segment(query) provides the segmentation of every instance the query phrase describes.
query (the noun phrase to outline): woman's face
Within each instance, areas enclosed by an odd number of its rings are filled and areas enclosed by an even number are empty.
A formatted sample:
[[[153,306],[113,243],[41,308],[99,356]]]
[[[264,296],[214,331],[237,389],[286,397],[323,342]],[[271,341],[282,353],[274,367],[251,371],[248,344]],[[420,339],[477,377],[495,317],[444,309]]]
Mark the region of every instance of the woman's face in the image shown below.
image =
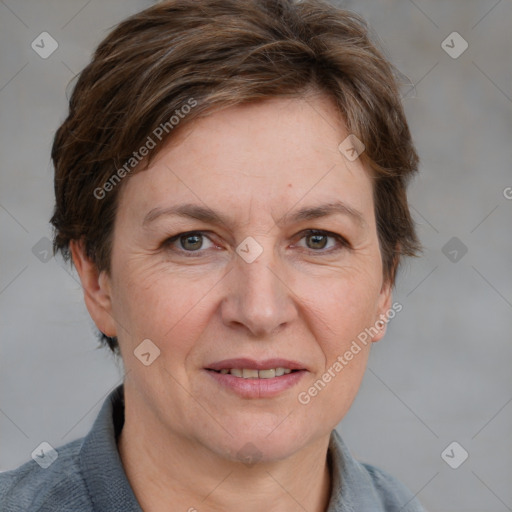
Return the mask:
[[[123,185],[115,224],[110,278],[105,277],[112,304],[101,324],[110,323],[110,331],[118,336],[126,372],[125,392],[148,430],[198,445],[224,458],[236,459],[254,452],[259,459],[272,460],[285,458],[330,432],[344,416],[356,394],[362,378],[370,345],[359,344],[360,350],[336,372],[332,367],[349,350],[360,333],[373,326],[390,307],[390,289],[384,282],[374,211],[371,180],[358,158],[351,162],[337,148],[348,135],[327,96],[306,99],[273,99],[260,103],[226,109],[194,122],[186,137],[164,147],[148,170],[133,175]],[[331,377],[311,393],[307,391],[331,368]]]

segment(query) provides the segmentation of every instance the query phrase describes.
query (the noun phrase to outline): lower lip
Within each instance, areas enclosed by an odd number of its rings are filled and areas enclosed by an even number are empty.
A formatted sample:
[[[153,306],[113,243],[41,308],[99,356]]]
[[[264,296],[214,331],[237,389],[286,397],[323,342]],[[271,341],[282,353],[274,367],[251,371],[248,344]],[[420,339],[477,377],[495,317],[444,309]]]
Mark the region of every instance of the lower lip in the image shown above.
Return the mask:
[[[270,398],[276,396],[297,384],[302,378],[306,372],[305,370],[295,371],[284,375],[267,379],[251,378],[247,378],[236,377],[230,374],[223,374],[210,370],[205,370],[218,384],[227,388],[234,392],[243,398]]]

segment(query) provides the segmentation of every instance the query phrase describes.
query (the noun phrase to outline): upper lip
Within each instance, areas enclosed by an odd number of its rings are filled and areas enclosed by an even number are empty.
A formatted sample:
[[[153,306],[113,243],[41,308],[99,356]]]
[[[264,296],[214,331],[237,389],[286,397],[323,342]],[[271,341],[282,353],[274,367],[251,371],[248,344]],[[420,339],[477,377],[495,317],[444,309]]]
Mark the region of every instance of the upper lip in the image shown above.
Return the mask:
[[[305,366],[299,362],[280,358],[274,358],[262,360],[257,360],[249,358],[234,358],[230,359],[227,359],[209,364],[204,368],[219,371],[223,369],[252,369],[263,370],[281,367],[286,369],[297,370],[306,370]]]

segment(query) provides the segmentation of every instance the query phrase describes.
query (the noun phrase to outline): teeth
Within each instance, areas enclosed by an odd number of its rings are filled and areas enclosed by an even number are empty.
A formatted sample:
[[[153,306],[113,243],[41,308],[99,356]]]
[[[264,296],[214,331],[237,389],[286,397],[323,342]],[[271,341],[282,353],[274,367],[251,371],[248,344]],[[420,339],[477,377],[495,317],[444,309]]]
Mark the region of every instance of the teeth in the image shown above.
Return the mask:
[[[282,367],[277,367],[279,368],[274,368],[262,370],[250,369],[221,369],[219,373],[224,374],[230,374],[237,377],[246,378],[254,378],[267,379],[281,376],[287,374],[291,373],[292,369],[286,369]]]
[[[266,370],[260,370],[258,373],[257,371],[259,378],[267,379],[265,378],[272,378],[276,376],[276,370],[274,369],[270,369]]]
[[[254,369],[243,369],[242,372],[242,377],[247,379],[248,378],[258,378],[259,376],[259,374],[258,370]]]

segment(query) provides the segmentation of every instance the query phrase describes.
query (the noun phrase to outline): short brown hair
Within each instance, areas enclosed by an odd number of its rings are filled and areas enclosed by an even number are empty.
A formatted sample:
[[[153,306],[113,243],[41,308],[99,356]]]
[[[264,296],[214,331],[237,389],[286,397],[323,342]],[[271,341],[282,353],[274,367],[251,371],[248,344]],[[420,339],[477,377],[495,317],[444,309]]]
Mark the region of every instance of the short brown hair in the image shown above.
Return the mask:
[[[180,130],[200,115],[222,108],[279,96],[297,96],[312,88],[325,93],[335,100],[348,131],[364,143],[366,149],[360,156],[363,164],[372,171],[376,218],[385,278],[393,282],[402,255],[415,256],[421,249],[408,207],[406,189],[408,180],[417,170],[419,161],[401,104],[397,71],[373,42],[366,22],[356,13],[338,8],[322,0],[167,0],[122,21],[98,46],[91,61],[80,74],[70,100],[69,115],[56,132],[52,149],[55,177],[56,206],[51,221],[54,227],[54,252],[60,251],[66,260],[70,258],[69,242],[82,239],[87,254],[100,270],[110,271],[111,240],[120,186],[117,182],[131,173],[147,167],[159,150],[150,151],[140,164],[134,160],[134,151],[145,146],[152,134],[161,133],[158,146],[177,133],[171,118],[183,112],[184,105],[195,103],[179,121]],[[103,340],[114,350],[118,341],[104,336]]]

